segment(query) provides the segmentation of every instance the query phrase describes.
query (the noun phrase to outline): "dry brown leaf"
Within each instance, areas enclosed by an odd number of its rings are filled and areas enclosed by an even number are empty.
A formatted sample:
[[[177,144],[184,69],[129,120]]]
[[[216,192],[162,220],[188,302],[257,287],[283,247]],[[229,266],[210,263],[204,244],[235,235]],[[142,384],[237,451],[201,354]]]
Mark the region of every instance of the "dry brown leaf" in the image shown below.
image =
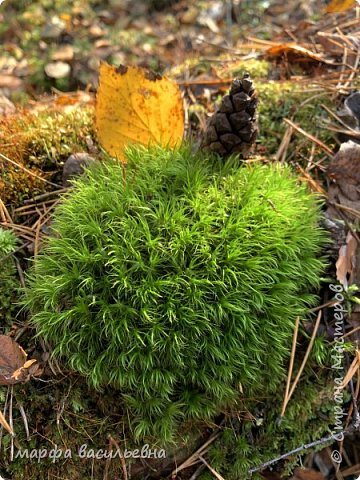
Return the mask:
[[[36,360],[26,360],[27,355],[20,345],[17,344],[11,337],[4,335],[0,335],[0,385],[13,385],[19,383],[26,383],[36,371],[38,367],[34,370]]]
[[[6,88],[11,90],[15,90],[19,89],[23,87],[23,81],[19,78],[15,76],[11,75],[4,74],[0,74],[0,88]]]
[[[30,369],[30,367],[34,365],[37,361],[38,360],[32,359],[26,361],[23,366],[19,368],[11,375],[11,379],[13,379],[17,382],[19,381],[21,382],[24,377],[26,378]]]
[[[327,5],[326,9],[326,13],[330,13],[343,12],[355,7],[357,2],[355,1],[357,0],[333,0]]]
[[[173,147],[179,144],[183,138],[184,126],[184,114],[181,93],[176,83],[165,77],[149,72],[137,67],[116,67],[103,63],[100,67],[100,77],[96,103],[96,127],[99,140],[103,147],[112,155],[121,160],[125,160],[124,150],[128,144],[141,144],[147,146],[154,144]]]
[[[336,181],[330,185],[328,192],[328,198],[331,203],[340,205],[342,208],[340,217],[338,212],[331,206],[328,211],[331,217],[335,218],[345,218],[352,222],[356,218],[360,218],[360,145],[350,141],[341,144],[340,148],[329,164],[327,171],[328,176]]]
[[[320,55],[313,52],[308,49],[297,44],[293,42],[289,43],[275,45],[266,50],[267,55],[275,57],[280,56],[285,54],[289,56],[290,54],[295,56],[313,60],[313,61],[331,64],[334,63],[327,60]]]
[[[347,287],[349,282],[349,278],[353,271],[357,246],[357,241],[349,231],[346,240],[346,244],[341,246],[339,251],[339,255],[338,259],[336,263],[336,270],[337,280],[345,287]]]

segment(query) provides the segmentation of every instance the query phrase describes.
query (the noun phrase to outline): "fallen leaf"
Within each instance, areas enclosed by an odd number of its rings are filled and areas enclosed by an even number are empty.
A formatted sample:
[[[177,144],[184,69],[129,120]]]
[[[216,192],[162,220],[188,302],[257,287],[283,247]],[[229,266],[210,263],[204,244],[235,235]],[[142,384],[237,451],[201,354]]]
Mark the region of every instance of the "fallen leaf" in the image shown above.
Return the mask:
[[[51,57],[51,60],[56,61],[63,62],[67,62],[73,60],[74,56],[74,48],[70,45],[64,45],[54,52]]]
[[[106,31],[102,29],[99,25],[95,24],[92,24],[89,29],[89,35],[90,33],[91,37],[96,38],[101,37],[105,35]]]
[[[356,0],[332,0],[326,8],[326,13],[330,13],[343,12],[348,10],[356,6]]]
[[[266,55],[275,57],[280,56],[285,54],[289,56],[289,55],[293,55],[297,57],[300,57],[313,60],[313,61],[325,63],[329,64],[333,64],[333,62],[326,59],[319,54],[315,53],[308,49],[293,42],[290,43],[282,44],[272,46],[266,51]]]
[[[98,138],[103,147],[112,155],[125,161],[124,148],[130,144],[141,144],[147,146],[153,144],[167,145],[173,147],[182,141],[184,129],[184,113],[181,93],[176,83],[167,78],[137,67],[129,67],[121,66],[117,68],[102,62],[100,66],[100,77],[96,103],[96,115],[95,119]]]
[[[26,361],[27,355],[20,345],[15,342],[11,337],[4,335],[0,335],[0,385],[13,385],[19,383],[26,383],[36,371],[38,367],[34,368],[37,361],[34,359]]]
[[[342,143],[339,150],[330,162],[327,171],[328,176],[335,181],[329,186],[328,193],[328,197],[329,205],[328,212],[331,217],[343,219],[345,218],[351,221],[360,218],[360,193],[359,189],[360,183],[360,145],[350,141]]]
[[[27,372],[30,371],[30,367],[34,365],[37,361],[35,359],[31,359],[31,360],[26,361],[23,366],[19,368],[11,375],[11,379],[13,379],[17,382],[22,382],[24,377],[25,376],[29,373]]]
[[[0,88],[7,88],[11,90],[13,90],[20,89],[23,85],[23,84],[22,80],[12,75],[0,74]]]
[[[353,271],[355,263],[355,259],[357,247],[357,240],[352,236],[351,232],[349,232],[346,239],[346,244],[341,246],[339,251],[339,255],[338,259],[336,263],[336,274],[338,280],[346,289],[349,283],[349,278]]]
[[[50,78],[58,79],[67,77],[70,74],[71,68],[69,64],[61,61],[56,61],[58,62],[52,62],[47,64],[44,68],[46,75]]]
[[[97,40],[94,45],[96,49],[97,48],[111,47],[112,45],[111,41],[107,39],[99,39],[101,40]]]

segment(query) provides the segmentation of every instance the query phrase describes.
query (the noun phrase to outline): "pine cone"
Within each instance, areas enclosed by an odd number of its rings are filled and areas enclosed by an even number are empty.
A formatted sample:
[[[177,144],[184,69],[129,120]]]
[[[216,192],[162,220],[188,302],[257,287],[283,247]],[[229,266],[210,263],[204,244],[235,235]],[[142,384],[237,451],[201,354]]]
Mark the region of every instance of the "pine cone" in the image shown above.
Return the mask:
[[[220,107],[212,116],[209,121],[202,144],[202,148],[206,148],[223,156],[225,156],[236,153],[241,153],[244,157],[248,153],[251,147],[255,142],[258,131],[258,127],[256,109],[258,102],[254,86],[249,74],[245,73],[242,79],[235,79],[232,84],[229,94],[223,97]]]

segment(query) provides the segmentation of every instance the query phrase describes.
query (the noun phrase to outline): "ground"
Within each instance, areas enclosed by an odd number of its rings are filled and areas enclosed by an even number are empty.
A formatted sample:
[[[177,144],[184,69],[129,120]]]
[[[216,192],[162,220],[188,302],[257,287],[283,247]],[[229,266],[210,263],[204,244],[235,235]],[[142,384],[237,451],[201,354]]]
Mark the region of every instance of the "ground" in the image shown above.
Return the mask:
[[[118,459],[95,461],[90,450],[87,458],[80,458],[79,451],[84,443],[95,450],[134,449],[118,393],[109,388],[99,392],[89,387],[86,379],[50,358],[51,346],[36,336],[29,315],[18,304],[26,273],[51,228],[52,214],[64,189],[62,176],[64,163],[71,154],[82,152],[100,158],[104,158],[94,125],[95,100],[100,62],[142,66],[166,75],[178,83],[184,99],[187,122],[185,136],[196,145],[200,142],[208,118],[216,109],[234,78],[248,71],[255,83],[259,98],[259,135],[249,161],[288,163],[311,190],[325,195],[333,179],[325,173],[345,135],[352,134],[339,113],[345,97],[359,88],[357,43],[359,31],[354,8],[341,13],[324,13],[322,2],[218,2],[214,1],[178,2],[132,2],[121,0],[70,2],[66,0],[34,2],[6,0],[0,7],[0,149],[0,211],[2,228],[16,236],[9,243],[0,236],[0,255],[3,266],[0,281],[0,333],[14,337],[31,358],[37,358],[42,370],[27,383],[1,387],[0,396],[5,415],[16,432],[15,440],[4,432],[0,446],[0,476],[16,479],[41,478],[75,479],[94,478],[243,478],[249,470],[311,442],[320,442],[308,455],[302,450],[276,463],[273,471],[264,469],[263,476],[291,476],[292,467],[302,463],[310,469],[299,473],[300,478],[334,478],[336,468],[349,477],[358,473],[359,442],[352,430],[340,448],[327,439],[336,423],[329,346],[335,340],[333,311],[326,304],[334,297],[327,285],[344,279],[336,265],[339,248],[329,247],[329,267],[320,292],[319,305],[325,305],[314,347],[282,424],[277,424],[286,386],[270,398],[247,399],[234,411],[226,411],[212,422],[184,426],[183,440],[177,448],[177,466],[185,461],[185,468],[173,475],[174,463],[160,458],[122,462]],[[72,458],[66,460],[13,458],[16,452],[23,450],[48,449],[72,452]],[[357,240],[357,209],[337,196],[337,213],[350,214],[342,222],[340,238],[345,229]],[[315,325],[317,312],[303,323],[294,370],[298,371]],[[346,295],[347,306],[355,312],[347,317],[347,331],[358,328],[355,293]],[[340,466],[331,462],[328,447],[343,450],[345,462]],[[341,399],[346,413],[351,411],[351,390]],[[355,356],[353,343],[348,342],[347,369]],[[345,256],[351,263],[356,254],[349,253],[349,242],[341,238],[339,245],[348,246]],[[360,390],[355,367],[352,372],[356,397]],[[350,266],[346,272],[347,280],[357,275]],[[336,223],[334,213],[328,221]],[[199,455],[193,454],[205,444]]]

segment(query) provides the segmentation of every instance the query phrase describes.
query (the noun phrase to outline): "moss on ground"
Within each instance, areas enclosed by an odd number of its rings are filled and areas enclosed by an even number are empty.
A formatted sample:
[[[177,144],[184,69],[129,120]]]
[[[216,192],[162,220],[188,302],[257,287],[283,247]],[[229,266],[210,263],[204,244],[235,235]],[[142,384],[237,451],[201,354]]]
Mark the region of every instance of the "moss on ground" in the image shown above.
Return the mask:
[[[52,376],[48,371],[44,377],[45,383],[33,380],[28,384],[15,386],[15,400],[24,406],[30,426],[30,439],[27,440],[20,413],[14,408],[15,429],[17,434],[15,454],[18,448],[52,448],[56,445],[63,450],[70,448],[74,453],[73,458],[65,462],[61,460],[55,463],[50,459],[38,463],[36,459],[19,458],[10,463],[10,439],[7,434],[3,439],[3,451],[0,463],[2,473],[20,479],[43,478],[47,475],[73,480],[88,478],[102,478],[106,467],[104,460],[94,462],[90,459],[82,459],[75,453],[86,442],[96,450],[107,448],[109,433],[119,442],[121,447],[132,447],[118,396],[109,390],[99,394],[88,387],[84,378],[66,374],[65,378]],[[272,397],[257,402],[244,400],[238,411],[249,412],[250,420],[237,421],[237,412],[228,414],[223,433],[210,450],[208,460],[228,480],[245,476],[248,469],[302,444],[325,435],[331,424],[331,398],[327,385],[327,371],[316,371],[316,376],[309,371],[290,403],[281,427],[275,425],[281,406],[284,388]],[[87,149],[86,137],[93,137],[92,121],[93,109],[89,107],[70,112],[49,110],[37,113],[22,112],[18,115],[1,119],[0,152],[38,174],[46,173],[46,178],[60,182],[62,163],[69,154]],[[305,130],[319,138],[330,147],[335,145],[334,134],[318,126],[326,115],[320,103],[330,106],[334,103],[329,94],[310,99],[313,94],[294,82],[274,82],[266,80],[267,64],[253,65],[251,69],[246,65],[256,81],[261,102],[259,107],[260,123],[260,150],[271,158],[277,151],[287,126],[283,121],[284,117],[291,118]],[[6,163],[0,163],[5,174],[0,183],[0,196],[7,203],[17,207],[27,198],[52,188]],[[17,311],[7,300],[15,294],[18,285],[14,262],[9,262],[9,283],[5,285],[6,293],[0,292],[1,298],[8,302],[3,309],[2,325],[9,326]],[[288,160],[294,163],[306,162],[312,147],[311,142],[295,132],[290,143]],[[109,474],[115,476],[119,471],[119,460],[111,460]],[[289,469],[298,462],[298,457],[291,457],[282,468]],[[316,146],[313,159],[314,163],[324,155]],[[206,440],[210,427],[204,426]],[[25,344],[35,344],[31,337]],[[205,64],[200,67],[205,71],[209,66]],[[2,389],[1,404],[5,401]],[[243,66],[238,65],[240,75]],[[210,478],[207,473],[202,478]]]
[[[325,369],[320,372],[317,368],[316,377],[309,372],[302,380],[289,403],[283,420],[279,424],[279,417],[283,400],[284,390],[280,389],[274,396],[245,404],[239,410],[249,414],[236,417],[228,418],[223,432],[219,439],[212,447],[209,452],[209,462],[226,480],[235,480],[249,477],[248,470],[261,465],[301,446],[331,435],[331,426],[334,422],[334,406],[332,385],[328,378],[328,373]],[[290,475],[292,470],[300,464],[300,459],[304,451],[290,456],[272,467],[284,475]],[[212,478],[207,472],[201,476],[201,480],[208,480]],[[329,442],[312,449],[314,451],[324,448]],[[263,478],[256,474],[252,477]]]
[[[131,435],[127,430],[121,402],[117,394],[108,390],[99,393],[88,387],[85,379],[65,372],[66,376],[55,377],[49,372],[44,378],[48,383],[33,380],[28,384],[16,386],[14,390],[14,426],[16,433],[15,452],[47,449],[48,454],[54,447],[63,452],[60,459],[45,458],[40,461],[36,458],[17,457],[12,463],[10,459],[11,445],[9,436],[4,434],[0,467],[3,475],[13,476],[18,480],[26,480],[30,478],[43,478],[47,475],[66,480],[81,480],[88,478],[101,479],[107,467],[105,459],[80,458],[79,451],[82,445],[87,444],[87,452],[109,449],[109,434],[116,440],[122,451],[142,447],[131,442]],[[302,378],[289,404],[281,425],[277,422],[283,399],[285,384],[281,386],[276,394],[267,398],[243,399],[236,410],[227,413],[218,438],[210,448],[206,458],[212,467],[226,479],[248,478],[248,470],[302,445],[327,436],[334,421],[333,412],[332,386],[326,370],[315,367],[316,375],[310,367]],[[146,476],[159,478],[159,461],[145,459],[145,464],[138,460],[127,459],[126,464],[134,480],[143,480]],[[188,443],[193,443],[196,436],[198,444],[204,443],[211,436],[212,425],[202,425],[197,431],[191,423],[183,436],[188,438]],[[295,454],[274,466],[275,470],[288,473],[299,464],[300,455]],[[30,427],[30,438],[26,440],[26,434],[18,404],[23,405]],[[120,463],[116,457],[109,462],[109,478],[119,473]],[[206,480],[214,478],[206,471],[200,478]],[[67,448],[72,454],[71,458],[63,459]],[[2,389],[0,398],[3,405],[6,393]],[[177,450],[184,448],[185,440]]]
[[[258,110],[259,114],[260,134],[258,140],[268,154],[273,156],[277,152],[286,129],[288,125],[284,122],[284,118],[290,119],[304,130],[318,138],[330,148],[334,148],[336,144],[334,133],[322,126],[323,120],[328,117],[327,112],[322,108],[322,104],[334,109],[334,99],[332,95],[325,91],[315,96],[306,85],[290,81],[286,82],[272,81],[263,82],[259,81],[256,86],[260,100]],[[295,132],[292,137],[288,153],[287,161],[297,162],[301,163],[309,158],[312,142],[299,133]],[[315,146],[312,162],[316,163],[324,154],[320,147]]]
[[[61,184],[61,172],[63,163],[70,154],[87,150],[87,140],[93,136],[93,111],[91,107],[68,110],[64,109],[50,109],[34,113],[24,110],[14,115],[0,118],[0,153],[35,174],[55,183]],[[31,175],[23,169],[0,157],[0,168],[2,172],[0,183],[0,197],[6,205],[10,203],[14,207],[21,205],[24,199],[49,190],[54,189],[54,187]]]

